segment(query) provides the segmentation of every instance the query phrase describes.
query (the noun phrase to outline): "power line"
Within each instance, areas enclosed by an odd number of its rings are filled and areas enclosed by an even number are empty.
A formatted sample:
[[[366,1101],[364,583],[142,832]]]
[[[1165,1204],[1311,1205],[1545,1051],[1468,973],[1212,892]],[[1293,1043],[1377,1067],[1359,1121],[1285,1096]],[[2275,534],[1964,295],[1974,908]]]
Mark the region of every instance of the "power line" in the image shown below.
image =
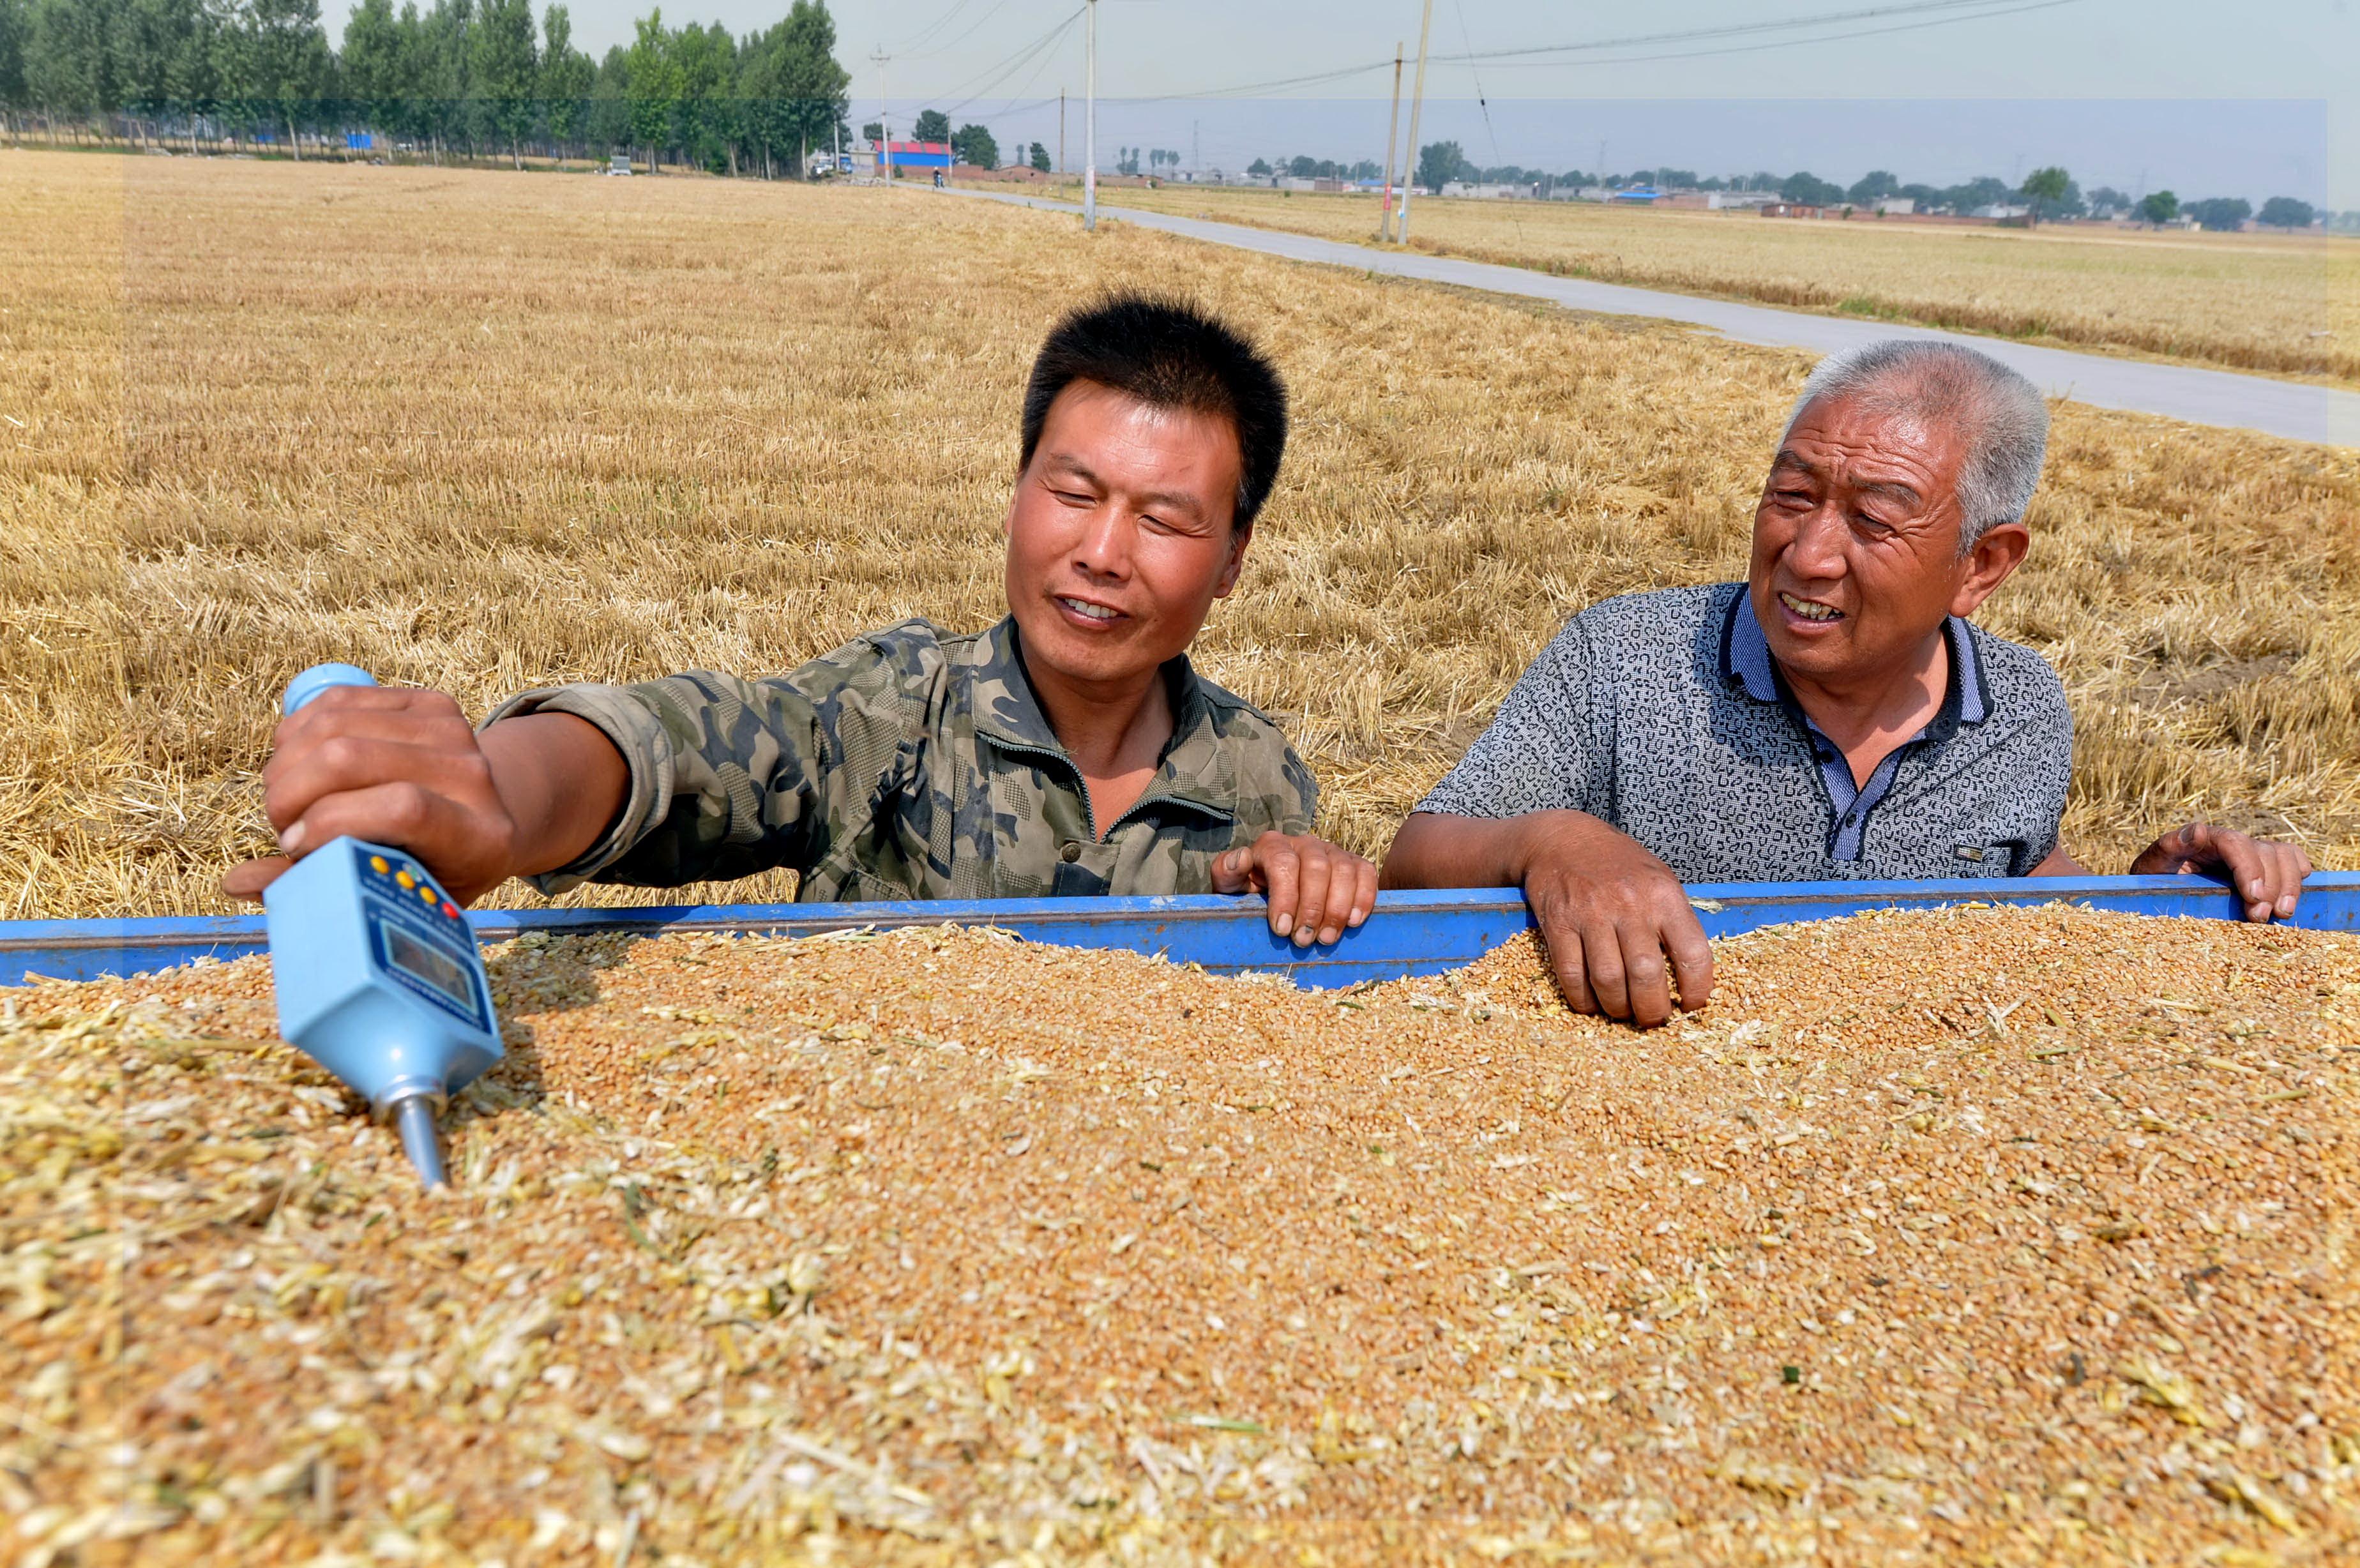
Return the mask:
[[[2032,0],[2028,3],[1994,5],[1994,0],[1979,0],[1990,8],[1975,13],[1812,37],[1766,40],[1714,49],[1676,50],[1649,54],[1623,55],[1590,61],[1500,60],[1502,69],[1544,69],[1565,64],[1613,65],[1704,59],[1902,33],[2055,8],[2078,3],[2081,0]]]
[[[912,59],[933,59],[950,52],[982,27],[1007,6],[1009,0],[996,0],[958,32],[921,53],[907,55]],[[967,1],[960,0],[954,7],[954,13]]]
[[[931,25],[922,29],[919,34],[899,46],[899,52],[906,53],[929,41],[963,11],[972,0],[953,0],[953,4]]]
[[[1077,9],[1060,20],[1046,32],[1009,56],[941,95],[960,98],[947,113],[955,113],[983,97],[1025,65],[1032,62],[1037,54],[1053,47],[1081,16],[1083,11]]]
[[[1489,60],[1513,68],[1584,62],[1534,60],[1532,56],[1595,53],[1663,43],[1700,42],[1894,17],[1923,16],[1925,20],[1852,35],[1873,36],[1961,23],[2081,3],[2077,0],[2035,0],[2030,4],[2008,4],[2004,0],[1916,0],[1916,4],[1890,5],[1802,16],[1549,45],[1468,52],[1457,57],[1435,56],[1437,64],[1470,64]],[[1383,71],[1391,62],[1381,59],[1292,77],[1138,98],[1133,103],[1242,96],[1281,89],[1323,84]],[[1624,63],[1698,58],[1829,41],[1825,37],[1770,39],[1724,49],[1686,50],[1615,59],[1595,63]]]
[[[1930,13],[1971,12],[1992,5],[1994,0],[1914,0],[1910,3],[1789,17],[1545,46],[1530,46],[1492,50],[1459,57],[1452,63],[1462,63],[1478,59],[1502,60],[1544,54],[1588,52],[1664,43],[1707,40]],[[1942,16],[1941,21],[1979,19],[1973,16]]]

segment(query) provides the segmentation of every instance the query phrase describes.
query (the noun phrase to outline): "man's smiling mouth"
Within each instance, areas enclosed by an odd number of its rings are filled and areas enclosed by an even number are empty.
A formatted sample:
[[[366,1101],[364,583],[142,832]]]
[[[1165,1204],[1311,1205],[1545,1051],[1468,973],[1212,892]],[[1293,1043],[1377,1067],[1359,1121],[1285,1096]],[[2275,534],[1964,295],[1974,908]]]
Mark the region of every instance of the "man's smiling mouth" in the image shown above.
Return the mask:
[[[1074,613],[1089,619],[1102,621],[1110,621],[1120,618],[1120,613],[1113,609],[1075,598],[1057,595],[1059,604]]]
[[[1821,622],[1843,619],[1842,613],[1830,606],[1798,598],[1781,591],[1776,597],[1788,610],[1803,619]]]

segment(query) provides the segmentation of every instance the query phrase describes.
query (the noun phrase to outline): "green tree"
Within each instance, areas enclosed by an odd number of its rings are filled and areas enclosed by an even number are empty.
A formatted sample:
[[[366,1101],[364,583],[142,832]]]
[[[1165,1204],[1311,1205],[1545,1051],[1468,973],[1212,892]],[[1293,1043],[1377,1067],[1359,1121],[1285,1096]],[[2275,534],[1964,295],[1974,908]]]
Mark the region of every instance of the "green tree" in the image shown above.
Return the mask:
[[[1786,201],[1808,206],[1831,206],[1840,204],[1845,198],[1844,191],[1831,182],[1815,176],[1807,171],[1797,171],[1782,181],[1778,189],[1780,196]]]
[[[836,35],[835,24],[824,0],[794,0],[783,26],[781,41],[786,60],[781,82],[791,104],[799,141],[798,178],[807,173],[808,153],[812,147],[833,147],[841,130],[848,106],[849,73],[836,60]]]
[[[30,23],[28,0],[0,0],[0,114],[6,116],[13,133],[16,117],[30,106],[25,71],[25,51]]]
[[[540,71],[535,25],[530,0],[485,0],[468,38],[469,76],[474,93],[493,134],[509,147],[514,168],[521,169],[521,140],[533,127]]]
[[[341,80],[347,103],[366,126],[380,132],[392,132],[400,120],[407,86],[404,31],[389,0],[361,0],[345,23],[340,56]]]
[[[2306,228],[2311,226],[2317,216],[2316,210],[2309,203],[2290,197],[2276,196],[2266,200],[2256,220],[2263,226],[2283,228]]]
[[[318,0],[243,0],[232,24],[224,29],[224,78],[230,78],[253,114],[267,112],[273,127],[286,130],[290,153],[299,162],[300,123],[314,118],[331,76],[332,58],[321,20]]]
[[[471,150],[475,130],[470,109],[469,37],[475,23],[474,0],[435,0],[432,9],[418,21],[410,71],[416,92],[416,132],[419,140],[438,149],[464,144]]]
[[[832,147],[843,120],[849,77],[834,60],[835,23],[820,0],[797,0],[788,16],[761,34],[748,39],[739,57],[741,109],[746,136],[769,175],[780,162],[792,161],[799,178],[804,177],[812,144]]]
[[[962,125],[955,134],[951,141],[956,157],[973,168],[989,169],[998,168],[1000,160],[996,140],[985,126],[978,124]]]
[[[1438,192],[1444,183],[1461,179],[1468,163],[1460,145],[1455,141],[1438,141],[1421,147],[1415,180],[1415,184]]]
[[[738,69],[736,43],[725,27],[716,22],[706,27],[688,25],[671,37],[671,51],[679,67],[679,87],[672,134],[674,143],[690,163],[714,172],[736,173],[742,137],[735,88]]]
[[[647,150],[650,173],[657,171],[661,147],[672,128],[682,88],[681,67],[672,54],[659,6],[635,23],[636,35],[627,58],[628,108],[629,140]]]
[[[2060,166],[2050,166],[2037,169],[2024,179],[2021,190],[2027,201],[2028,219],[2036,224],[2046,208],[2052,216],[2062,211],[2073,184],[2067,170]]]
[[[592,147],[608,153],[618,147],[628,149],[633,144],[628,88],[628,53],[622,45],[614,45],[603,57],[590,92],[586,139]]]
[[[114,0],[33,0],[22,60],[28,96],[52,122],[60,117],[73,120],[78,139],[85,124],[114,113],[120,105],[120,92],[115,74],[115,57],[108,39],[113,22]]]
[[[591,96],[597,74],[597,65],[572,43],[570,13],[566,5],[552,4],[544,11],[539,90],[550,137],[560,146],[571,147],[581,139],[589,123]]]
[[[1261,178],[1268,178],[1273,172],[1272,167],[1265,158],[1256,158],[1248,167],[1247,171],[1250,175]]]
[[[2207,231],[2234,232],[2252,215],[2251,204],[2241,198],[2212,198],[2186,203],[2182,210]]]
[[[912,138],[917,141],[940,143],[949,141],[951,134],[950,120],[945,113],[929,108],[917,114],[912,132]]]
[[[1898,178],[1886,169],[1873,170],[1852,184],[1845,192],[1845,198],[1857,206],[1867,207],[1899,193],[1901,187]]]
[[[2172,222],[2179,214],[2180,203],[2176,194],[2167,189],[2148,194],[2141,200],[2136,209],[2138,217],[2148,224],[2158,226]]]
[[[1030,167],[1036,171],[1045,173],[1052,171],[1052,162],[1048,151],[1042,143],[1036,141],[1031,144],[1030,154]]]

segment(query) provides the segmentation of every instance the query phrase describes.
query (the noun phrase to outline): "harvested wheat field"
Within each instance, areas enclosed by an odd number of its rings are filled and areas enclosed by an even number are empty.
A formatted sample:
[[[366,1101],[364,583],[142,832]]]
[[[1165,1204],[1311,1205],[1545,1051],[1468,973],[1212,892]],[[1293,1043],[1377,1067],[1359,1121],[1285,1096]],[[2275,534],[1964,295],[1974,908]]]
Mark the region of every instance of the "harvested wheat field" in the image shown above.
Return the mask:
[[[1092,239],[1064,217],[883,190],[0,152],[0,919],[219,911],[221,870],[265,845],[257,781],[284,681],[327,658],[451,691],[475,711],[528,684],[696,670],[782,671],[863,630],[918,613],[966,630],[1001,613],[999,525],[1013,471],[1022,378],[1050,320],[1101,287],[1153,282],[1232,312],[1273,348],[1295,391],[1296,434],[1240,585],[1198,644],[1207,671],[1277,715],[1322,779],[1322,831],[1371,855],[1482,725],[1517,674],[1576,608],[1615,592],[1740,576],[1759,482],[1805,357],[1258,258],[1114,225]],[[2360,861],[2360,454],[2060,405],[2031,561],[1982,616],[2057,662],[2076,707],[2078,755],[2067,842],[2102,871],[2191,815],[2300,837],[2322,867]],[[781,877],[719,888],[574,895],[608,900],[783,897]]]
[[[1995,334],[2084,349],[2109,349],[2305,378],[2360,385],[2360,242],[2323,234],[2154,233],[2081,224],[2016,230],[1856,217],[1849,221],[1772,220],[1754,213],[1626,210],[1589,203],[1422,198],[1412,204],[1412,248],[1605,281]],[[1373,241],[1379,217],[1375,197],[1174,187],[1157,191],[1109,186],[1101,201],[1362,242]]]
[[[518,941],[491,959],[512,1055],[448,1117],[455,1186],[432,1197],[333,1083],[274,1037],[262,961],[0,997],[0,1203],[14,1293],[0,1352],[10,1402],[0,1476],[18,1562],[810,1562],[1593,1561],[2335,1563],[2360,1551],[2360,1303],[2355,1274],[2360,938],[2050,909],[1858,917],[1721,943],[1721,999],[1650,1036],[1566,1014],[1525,938],[1454,975],[1329,995],[948,929],[802,940]]]

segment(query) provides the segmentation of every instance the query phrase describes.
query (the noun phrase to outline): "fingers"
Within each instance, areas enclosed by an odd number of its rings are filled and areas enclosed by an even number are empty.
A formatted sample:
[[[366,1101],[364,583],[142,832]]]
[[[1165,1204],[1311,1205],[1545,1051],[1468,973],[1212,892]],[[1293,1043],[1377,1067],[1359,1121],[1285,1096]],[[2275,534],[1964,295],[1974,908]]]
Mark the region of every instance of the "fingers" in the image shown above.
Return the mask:
[[[2245,834],[2218,829],[2215,833],[2217,853],[2232,886],[2243,900],[2245,919],[2259,922],[2292,916],[2298,905],[2301,883],[2311,868],[2300,846],[2255,839]]]
[[[295,859],[343,834],[407,851],[427,865],[450,866],[453,857],[442,852],[447,844],[465,838],[466,827],[458,806],[421,786],[404,780],[329,794],[321,799],[280,834],[282,847]],[[441,879],[463,901],[484,889],[465,887],[463,877],[446,870]]]
[[[1251,846],[1227,852],[1211,864],[1214,891],[1238,894],[1259,889],[1266,892],[1270,930],[1299,947],[1337,942],[1347,930],[1361,926],[1373,910],[1380,879],[1377,866],[1363,858],[1312,835],[1288,835],[1273,831],[1263,833]]]
[[[1284,834],[1265,833],[1251,849],[1258,876],[1266,889],[1269,928],[1278,936],[1288,937],[1293,933],[1297,912],[1299,858]]]
[[[1601,1008],[1590,981],[1585,947],[1580,931],[1570,925],[1553,930],[1544,921],[1543,935],[1561,996],[1571,1011],[1587,1015],[1600,1015]]]
[[[1659,934],[1652,924],[1625,924],[1616,932],[1622,945],[1624,983],[1629,1021],[1643,1028],[1657,1028],[1668,1019],[1672,1009],[1668,972]]]
[[[1306,947],[1319,940],[1333,872],[1332,855],[1315,852],[1306,853],[1290,847],[1289,852],[1296,856],[1296,888],[1291,937],[1297,947]],[[1276,909],[1278,900],[1273,897],[1272,908]]]
[[[335,794],[360,791],[389,782],[411,783],[423,790],[431,779],[438,791],[480,784],[487,791],[490,787],[488,769],[478,751],[471,756],[396,740],[339,733],[298,751],[279,754],[266,771],[265,809],[270,822],[281,834],[281,847],[300,855],[304,844],[288,840],[290,826],[310,814],[315,803]],[[388,837],[366,825],[354,830],[361,836]]]
[[[2221,877],[2240,898],[2244,918],[2256,923],[2292,916],[2299,905],[2301,883],[2314,867],[2300,846],[2259,839],[2245,833],[2212,824],[2193,823],[2158,839],[2144,861],[2159,859],[2167,863],[2158,868],[2173,873],[2199,873]]]
[[[1679,1007],[1687,1012],[1704,1008],[1710,997],[1714,982],[1714,964],[1711,948],[1694,913],[1683,898],[1681,908],[1662,931],[1663,943],[1670,956],[1679,992]]]
[[[1614,927],[1601,920],[1585,920],[1579,930],[1590,993],[1595,999],[1596,1010],[1611,1018],[1627,1018],[1631,1014],[1622,946]]]
[[[1342,855],[1337,880],[1331,884],[1328,912],[1322,923],[1320,941],[1325,945],[1339,940],[1345,929],[1357,929],[1364,923],[1373,910],[1380,877],[1379,866],[1358,855]]]
[[[265,888],[293,865],[292,860],[283,855],[258,858],[231,867],[221,878],[222,890],[229,897],[250,901],[259,900]]]

